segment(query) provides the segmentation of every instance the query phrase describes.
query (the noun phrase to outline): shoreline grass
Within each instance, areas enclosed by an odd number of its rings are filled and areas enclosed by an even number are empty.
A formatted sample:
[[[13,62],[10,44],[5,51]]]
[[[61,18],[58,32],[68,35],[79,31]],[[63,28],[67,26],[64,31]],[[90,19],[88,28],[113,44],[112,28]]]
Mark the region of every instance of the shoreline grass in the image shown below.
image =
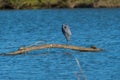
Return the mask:
[[[0,0],[0,9],[47,9],[51,8],[49,9],[54,8],[115,8],[120,7],[120,0]]]

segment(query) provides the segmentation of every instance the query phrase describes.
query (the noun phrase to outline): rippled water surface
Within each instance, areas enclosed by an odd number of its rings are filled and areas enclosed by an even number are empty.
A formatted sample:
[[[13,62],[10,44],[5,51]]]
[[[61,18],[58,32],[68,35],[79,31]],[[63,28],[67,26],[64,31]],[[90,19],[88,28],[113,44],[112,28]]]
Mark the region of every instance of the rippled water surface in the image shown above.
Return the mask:
[[[120,8],[116,9],[114,8],[112,9],[61,9],[30,10],[26,10],[0,11],[0,54],[3,54],[17,50],[20,47],[25,47],[38,44],[40,44],[38,45],[51,43],[62,44],[66,44],[66,41],[61,31],[61,25],[64,23],[68,24],[71,30],[72,34],[69,44],[72,45],[80,46],[89,47],[92,45],[94,45],[98,47],[103,49],[103,51],[99,52],[82,52],[65,49],[47,49],[39,50],[28,52],[26,54],[10,56],[5,56],[1,55],[0,58],[0,80],[77,80],[76,77],[75,73],[77,72],[81,79],[82,80],[82,77],[75,59],[76,58],[78,59],[82,69],[84,75],[86,79],[87,80],[120,80]]]

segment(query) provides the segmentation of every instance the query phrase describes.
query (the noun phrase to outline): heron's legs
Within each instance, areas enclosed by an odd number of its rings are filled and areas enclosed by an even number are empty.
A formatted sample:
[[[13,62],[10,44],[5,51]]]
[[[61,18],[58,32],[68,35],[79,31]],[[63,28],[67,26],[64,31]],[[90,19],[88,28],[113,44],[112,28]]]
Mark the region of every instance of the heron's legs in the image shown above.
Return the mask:
[[[67,47],[69,45],[69,41],[67,41],[66,44]]]

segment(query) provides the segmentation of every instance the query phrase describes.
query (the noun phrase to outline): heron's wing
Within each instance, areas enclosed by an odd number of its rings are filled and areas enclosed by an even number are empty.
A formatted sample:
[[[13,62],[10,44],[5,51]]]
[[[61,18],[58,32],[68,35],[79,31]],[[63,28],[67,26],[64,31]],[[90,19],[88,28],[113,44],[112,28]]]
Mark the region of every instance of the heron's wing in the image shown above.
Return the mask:
[[[70,35],[66,34],[65,33],[65,37],[68,42],[70,39]]]
[[[69,27],[67,27],[66,32],[68,35],[72,35],[71,31]]]

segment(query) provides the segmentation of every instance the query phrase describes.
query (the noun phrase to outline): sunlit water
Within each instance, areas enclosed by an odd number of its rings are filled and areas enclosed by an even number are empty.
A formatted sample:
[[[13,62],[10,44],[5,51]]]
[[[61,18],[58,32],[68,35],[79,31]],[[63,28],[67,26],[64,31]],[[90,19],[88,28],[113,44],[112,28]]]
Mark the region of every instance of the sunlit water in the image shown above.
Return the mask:
[[[94,45],[98,47],[103,49],[103,51],[99,52],[82,52],[64,49],[46,49],[28,52],[28,53],[22,55],[6,56],[1,55],[0,58],[0,80],[77,80],[76,77],[75,73],[77,72],[80,77],[82,77],[75,59],[76,58],[78,59],[82,68],[83,73],[86,79],[87,80],[120,80],[120,8],[116,9],[112,8],[114,9],[65,9],[33,10],[26,10],[0,11],[0,54],[4,54],[10,52],[15,51],[20,47],[26,47],[31,45],[37,42],[39,45],[44,44],[52,43],[61,44],[66,44],[66,40],[61,31],[61,26],[64,22],[65,23],[69,25],[72,33],[71,39],[69,43],[71,45],[89,47],[92,45]]]

